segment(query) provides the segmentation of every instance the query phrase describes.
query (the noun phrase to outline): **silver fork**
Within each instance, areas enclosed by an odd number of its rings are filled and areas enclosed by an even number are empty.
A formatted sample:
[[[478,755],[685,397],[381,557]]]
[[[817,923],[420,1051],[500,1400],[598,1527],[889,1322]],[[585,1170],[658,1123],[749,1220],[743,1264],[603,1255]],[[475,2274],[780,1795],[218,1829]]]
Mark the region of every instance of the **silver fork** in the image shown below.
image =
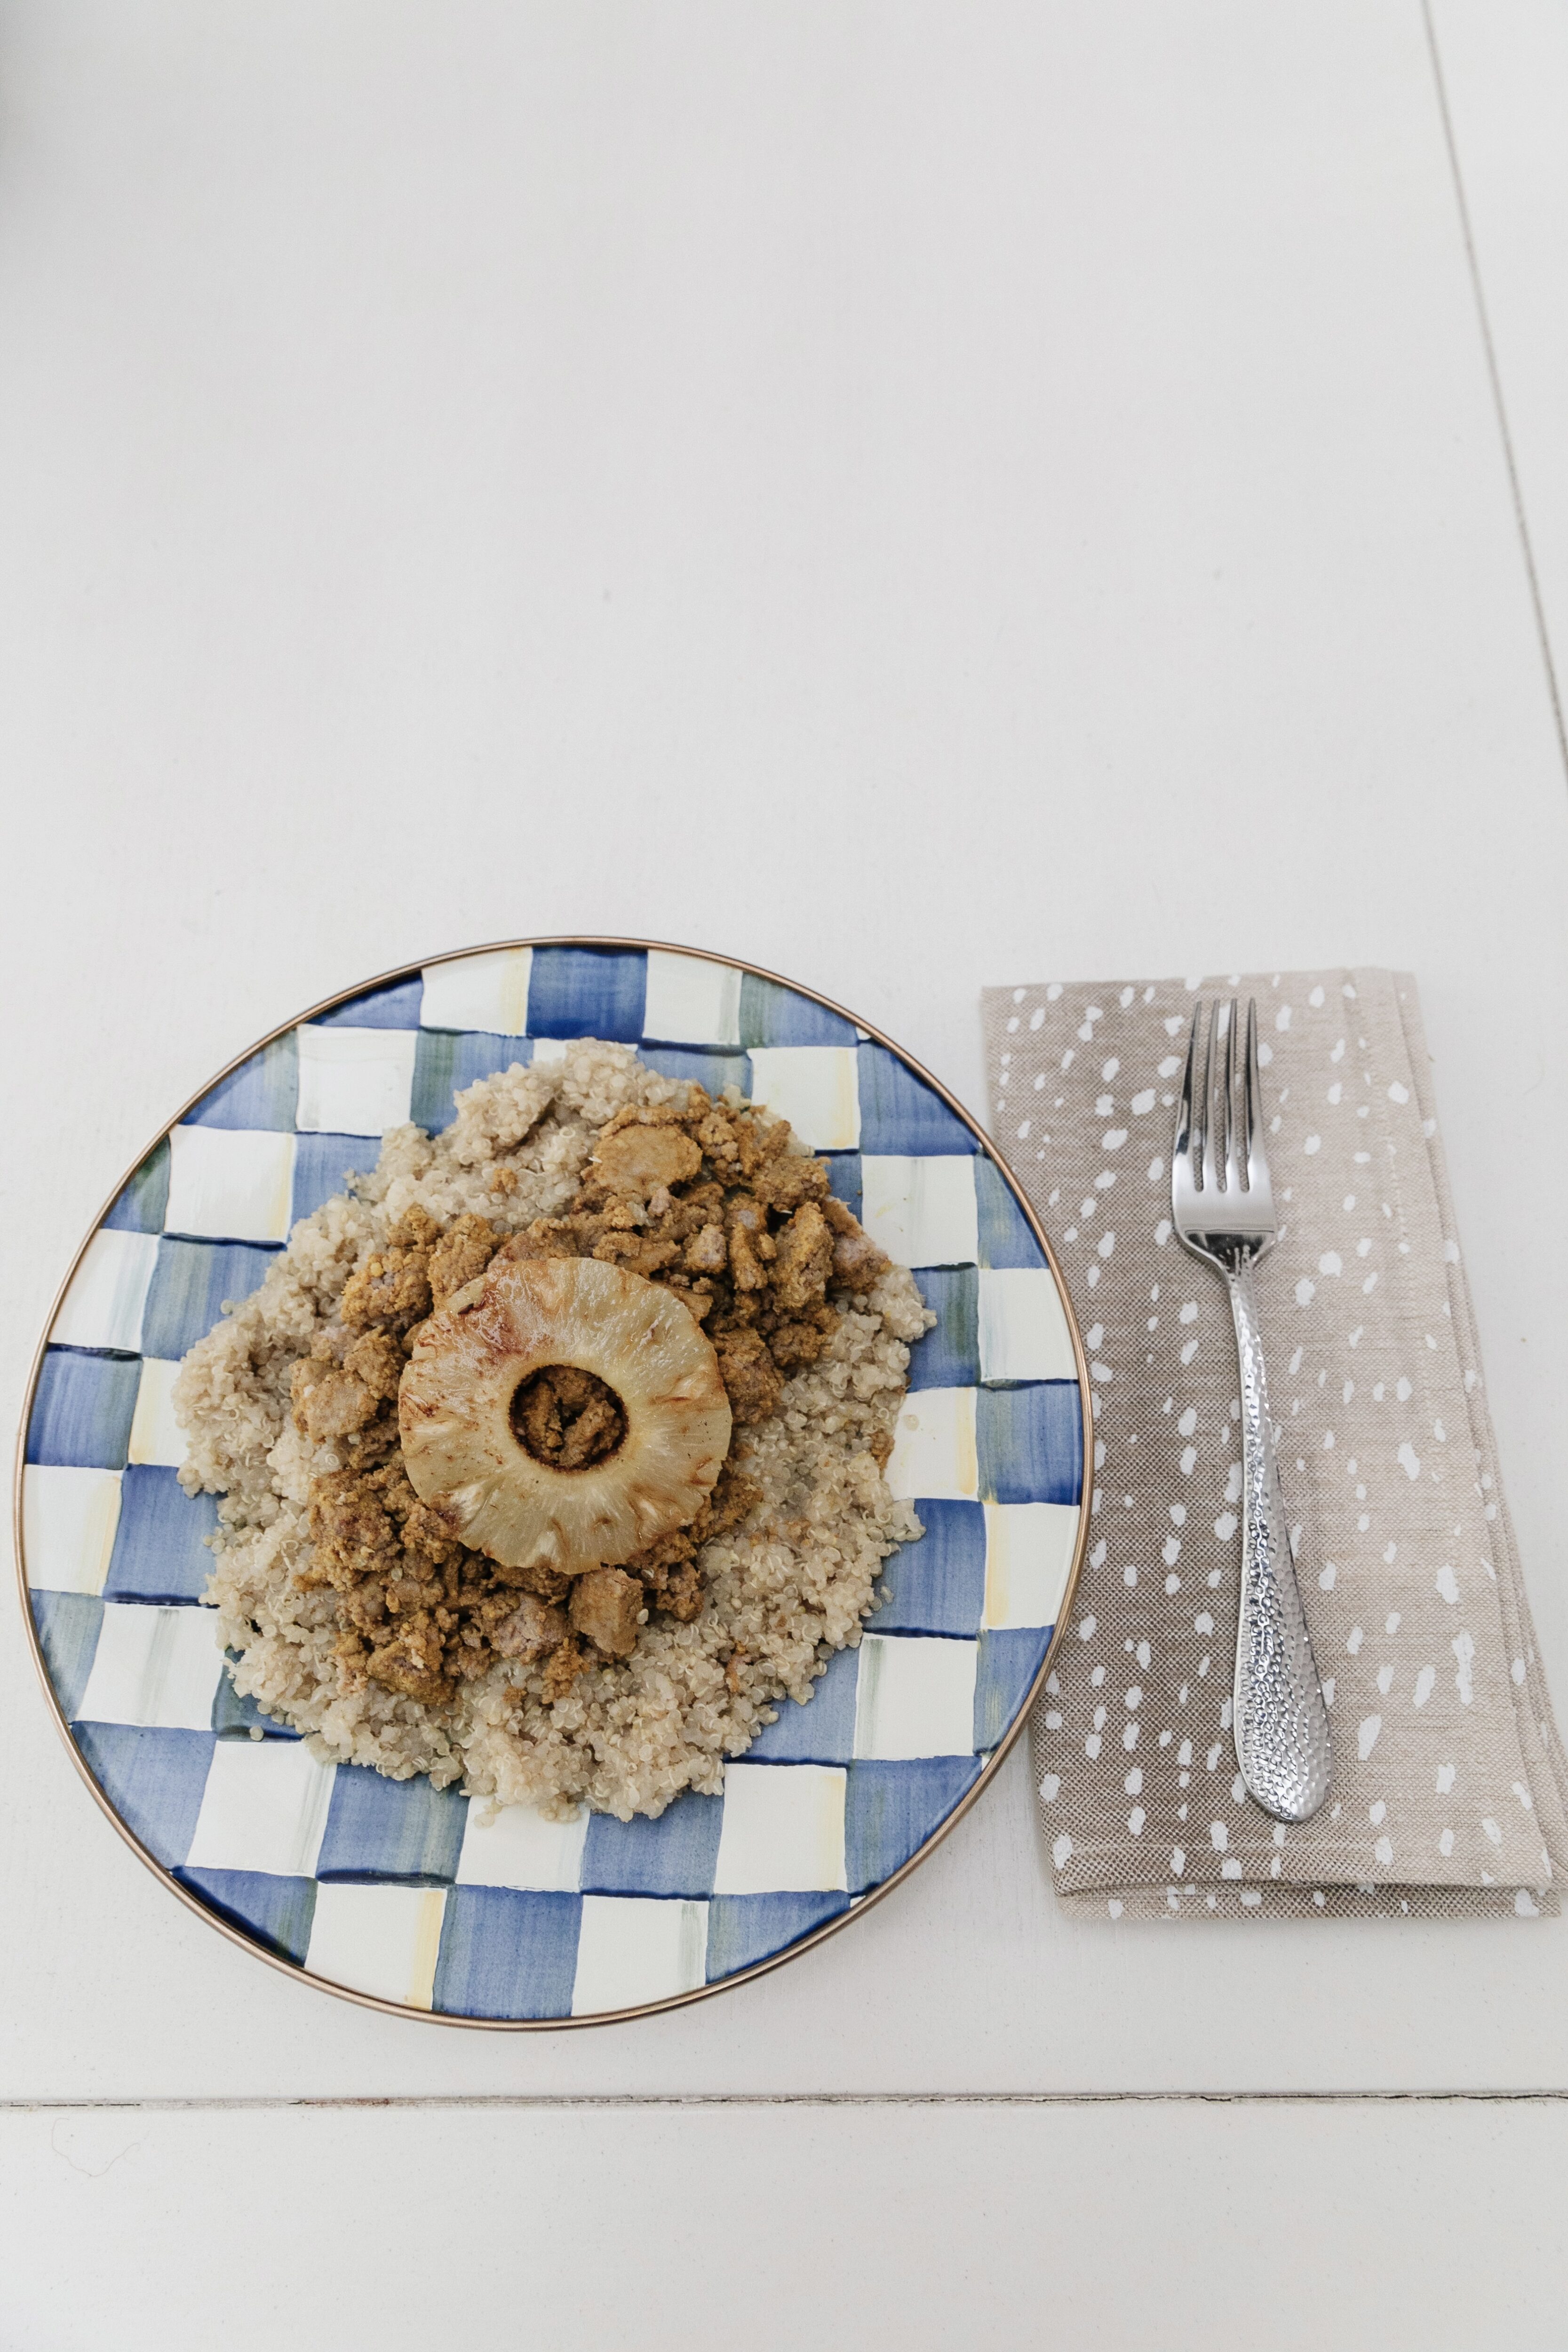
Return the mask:
[[[1303,1822],[1318,1811],[1330,1793],[1331,1759],[1328,1717],[1297,1584],[1269,1415],[1252,1267],[1276,1241],[1277,1223],[1261,1126],[1255,1002],[1249,1002],[1244,1062],[1237,1066],[1237,1004],[1233,998],[1224,1009],[1216,999],[1205,1034],[1203,1003],[1195,1007],[1177,1113],[1172,1167],[1173,1223],[1183,1245],[1224,1276],[1233,1314],[1239,1367],[1243,1463],[1242,1570],[1234,1685],[1234,1735],[1241,1778],[1257,1803],[1279,1821]]]

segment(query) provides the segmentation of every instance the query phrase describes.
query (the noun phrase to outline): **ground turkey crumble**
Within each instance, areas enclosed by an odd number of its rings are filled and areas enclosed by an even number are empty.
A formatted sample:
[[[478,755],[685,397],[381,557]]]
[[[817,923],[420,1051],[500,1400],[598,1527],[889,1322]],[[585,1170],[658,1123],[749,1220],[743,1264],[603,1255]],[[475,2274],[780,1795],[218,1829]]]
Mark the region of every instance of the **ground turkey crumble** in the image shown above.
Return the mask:
[[[658,1811],[683,1789],[719,1790],[724,1756],[741,1754],[785,1697],[804,1701],[834,1651],[858,1641],[886,1555],[921,1529],[884,1480],[910,1346],[932,1321],[906,1270],[889,1266],[784,1121],[647,1070],[627,1047],[583,1040],[552,1064],[512,1068],[458,1095],[453,1126],[431,1139],[410,1126],[388,1133],[376,1168],[299,1225],[258,1292],[226,1316],[184,1360],[175,1402],[191,1445],[183,1483],[221,1496],[212,1588],[237,1689],[310,1736],[319,1754],[560,1812],[581,1801],[624,1817]],[[397,1442],[397,1386],[418,1326],[502,1254],[595,1257],[664,1285],[680,1296],[712,1339],[734,1417],[730,1457],[698,1517],[627,1562],[577,1577],[504,1569],[454,1540],[409,1486]],[[601,1382],[555,1368],[521,1391],[512,1426],[529,1449],[564,1465],[595,1460],[617,1443],[615,1398]]]

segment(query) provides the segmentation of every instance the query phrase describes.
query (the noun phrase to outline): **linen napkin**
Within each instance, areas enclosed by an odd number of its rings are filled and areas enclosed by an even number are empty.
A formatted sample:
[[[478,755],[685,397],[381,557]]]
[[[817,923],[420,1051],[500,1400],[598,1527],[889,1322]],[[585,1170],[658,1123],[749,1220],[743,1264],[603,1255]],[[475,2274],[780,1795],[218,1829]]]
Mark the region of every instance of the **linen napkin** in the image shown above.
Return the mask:
[[[1058,1253],[1085,1338],[1096,1400],[1090,1545],[1059,1655],[1030,1724],[1040,1815],[1060,1896],[1114,1916],[1475,1915],[1556,1912],[1553,1874],[1568,1868],[1568,1783],[1501,1486],[1436,1124],[1415,984],[1409,975],[1358,971],[987,990],[984,1003],[994,1134],[1027,1190]],[[1279,1826],[1247,1798],[1236,1769],[1230,1699],[1238,1591],[1240,1458],[1236,1350],[1224,1283],[1183,1250],[1170,1228],[1169,1166],[1173,1111],[1194,1002],[1219,992],[1258,999],[1264,1127],[1281,1230],[1257,1275],[1274,1423],[1301,1591],[1333,1732],[1331,1801],[1309,1824]]]

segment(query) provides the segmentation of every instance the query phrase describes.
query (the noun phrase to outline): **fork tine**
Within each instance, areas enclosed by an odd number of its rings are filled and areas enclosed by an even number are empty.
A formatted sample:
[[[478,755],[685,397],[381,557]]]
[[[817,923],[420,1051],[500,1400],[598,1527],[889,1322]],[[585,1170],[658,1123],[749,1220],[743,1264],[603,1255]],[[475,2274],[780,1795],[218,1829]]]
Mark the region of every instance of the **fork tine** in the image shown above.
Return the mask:
[[[1223,1132],[1216,1133],[1216,1127],[1224,1127],[1224,1107],[1217,1091],[1220,1073],[1218,1054],[1221,1003],[1217,996],[1211,1005],[1204,1065],[1205,1131],[1203,1141],[1203,1183],[1205,1190],[1219,1190],[1225,1141]]]
[[[1191,1159],[1194,1110],[1194,1079],[1202,1008],[1201,1000],[1195,1010],[1191,1028],[1184,1074],[1178,1103],[1173,1162]]]
[[[1246,1160],[1248,1190],[1257,1180],[1259,1163],[1258,1124],[1260,1107],[1260,1084],[1258,1068],[1256,998],[1249,1000],[1246,1045],[1245,1087]]]
[[[1241,1189],[1244,1145],[1241,1139],[1242,1121],[1237,1115],[1237,1054],[1238,1001],[1233,997],[1228,1003],[1226,1033],[1226,1048],[1224,1078],[1227,1121],[1226,1150],[1225,1167],[1226,1191],[1237,1192]]]

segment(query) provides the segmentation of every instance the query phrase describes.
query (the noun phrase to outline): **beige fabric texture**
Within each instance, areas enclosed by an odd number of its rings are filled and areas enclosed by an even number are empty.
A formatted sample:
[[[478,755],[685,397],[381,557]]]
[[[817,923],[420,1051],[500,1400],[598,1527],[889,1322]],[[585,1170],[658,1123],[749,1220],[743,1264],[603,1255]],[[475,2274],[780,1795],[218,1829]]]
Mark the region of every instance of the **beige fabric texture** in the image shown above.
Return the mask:
[[[1416,989],[1411,976],[1373,970],[988,990],[983,1001],[994,1134],[1027,1190],[1057,1252],[1086,1339],[1096,1402],[1090,1544],[1063,1643],[1030,1727],[1043,1833],[1062,1899],[1114,1916],[1533,1916],[1559,1908],[1552,1878],[1568,1869],[1568,1784],[1504,1498],[1436,1125]],[[1194,1003],[1217,992],[1258,1000],[1264,1126],[1281,1230],[1257,1274],[1271,1402],[1300,1583],[1333,1730],[1333,1784],[1329,1805],[1307,1825],[1278,1826],[1244,1792],[1230,1727],[1240,1544],[1237,1371],[1224,1282],[1184,1251],[1170,1229],[1169,1165],[1174,1107]]]

